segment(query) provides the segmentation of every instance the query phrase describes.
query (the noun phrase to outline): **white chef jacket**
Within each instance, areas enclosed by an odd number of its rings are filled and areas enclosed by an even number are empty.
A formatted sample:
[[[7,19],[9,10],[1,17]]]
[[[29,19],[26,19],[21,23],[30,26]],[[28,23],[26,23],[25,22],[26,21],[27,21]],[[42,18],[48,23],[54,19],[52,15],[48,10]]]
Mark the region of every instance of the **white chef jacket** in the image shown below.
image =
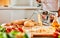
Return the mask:
[[[58,0],[41,0],[43,8],[43,10],[48,11],[57,11],[58,9]]]

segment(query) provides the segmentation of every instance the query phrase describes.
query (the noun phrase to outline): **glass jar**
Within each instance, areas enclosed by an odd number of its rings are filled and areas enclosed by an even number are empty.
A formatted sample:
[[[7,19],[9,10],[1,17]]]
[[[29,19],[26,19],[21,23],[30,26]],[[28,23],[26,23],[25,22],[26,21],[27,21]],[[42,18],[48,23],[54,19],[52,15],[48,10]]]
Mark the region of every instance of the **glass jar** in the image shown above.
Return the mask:
[[[7,7],[10,5],[10,0],[1,0],[0,2],[0,6]]]

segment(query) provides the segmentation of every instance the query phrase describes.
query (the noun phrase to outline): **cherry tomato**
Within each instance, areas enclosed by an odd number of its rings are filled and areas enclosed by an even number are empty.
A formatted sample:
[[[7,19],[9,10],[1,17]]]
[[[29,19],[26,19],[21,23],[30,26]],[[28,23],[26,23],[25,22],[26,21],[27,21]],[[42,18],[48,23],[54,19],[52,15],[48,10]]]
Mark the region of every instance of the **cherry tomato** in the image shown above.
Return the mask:
[[[12,29],[10,28],[6,28],[6,32],[8,33],[12,31]]]
[[[58,32],[55,32],[53,36],[55,37],[53,38],[58,38],[58,34],[59,36]]]

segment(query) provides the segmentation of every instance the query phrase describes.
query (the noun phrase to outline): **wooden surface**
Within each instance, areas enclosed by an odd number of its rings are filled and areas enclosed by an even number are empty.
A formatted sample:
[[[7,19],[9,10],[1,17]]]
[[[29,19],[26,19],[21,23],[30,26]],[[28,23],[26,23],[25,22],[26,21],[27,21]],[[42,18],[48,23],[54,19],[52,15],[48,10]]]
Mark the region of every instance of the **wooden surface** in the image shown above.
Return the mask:
[[[46,37],[53,36],[53,34],[34,34],[33,37],[40,37],[40,36],[45,37],[48,36]]]

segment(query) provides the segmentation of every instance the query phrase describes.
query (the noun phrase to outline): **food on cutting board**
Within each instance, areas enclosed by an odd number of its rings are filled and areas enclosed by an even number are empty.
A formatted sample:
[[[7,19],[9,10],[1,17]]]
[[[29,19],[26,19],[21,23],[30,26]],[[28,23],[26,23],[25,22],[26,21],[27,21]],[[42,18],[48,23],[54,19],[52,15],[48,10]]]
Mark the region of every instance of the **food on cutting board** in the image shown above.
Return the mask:
[[[24,22],[24,26],[28,27],[32,27],[33,26],[38,25],[38,23],[32,20],[29,20]]]
[[[51,26],[45,26],[47,27],[43,26],[39,28],[34,28],[30,30],[30,32],[35,33],[54,33],[55,32],[55,28],[54,28]]]
[[[7,28],[5,27],[0,26],[0,38],[19,38],[17,37],[22,38],[28,38],[28,36],[24,31],[22,28],[16,27],[18,28],[12,28],[14,27],[7,26]]]
[[[12,24],[23,25],[25,24],[23,23],[27,20],[25,19],[21,19],[23,20],[16,20],[11,22]]]
[[[9,23],[7,23],[3,26],[9,26],[20,27],[24,27],[22,26],[28,27],[35,26],[39,24],[33,20],[21,19],[23,20],[16,20]]]
[[[18,33],[17,35],[16,33],[16,38],[23,38],[24,37],[24,33]]]
[[[3,24],[2,27],[5,28],[6,32],[10,37],[14,38],[16,37],[17,38],[28,38],[27,34],[25,32],[29,31],[27,32],[31,33],[44,33],[42,34],[47,33],[54,33],[55,32],[55,28],[51,26],[41,26],[36,22],[35,21],[30,19],[31,20],[25,19],[21,19],[23,20],[16,20],[9,23]],[[13,36],[14,36],[15,37],[13,37]]]
[[[60,25],[59,26],[58,21],[54,20],[52,24],[53,27],[58,28]]]

